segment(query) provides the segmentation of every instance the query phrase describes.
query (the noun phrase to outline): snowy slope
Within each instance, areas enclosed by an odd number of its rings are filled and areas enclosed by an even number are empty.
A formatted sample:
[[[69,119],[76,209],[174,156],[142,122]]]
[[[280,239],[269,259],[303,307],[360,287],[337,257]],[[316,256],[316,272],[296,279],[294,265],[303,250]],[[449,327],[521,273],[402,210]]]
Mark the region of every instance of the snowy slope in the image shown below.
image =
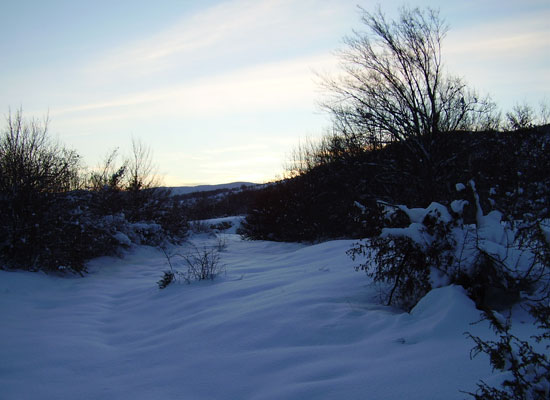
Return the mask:
[[[377,292],[363,273],[353,271],[353,263],[345,254],[352,241],[335,241],[309,246],[294,244],[242,241],[237,235],[227,235],[228,248],[221,254],[227,272],[214,281],[173,284],[161,291],[156,284],[167,267],[164,254],[152,248],[136,248],[123,259],[105,258],[94,260],[90,265],[91,273],[84,278],[59,278],[36,273],[0,271],[0,310],[2,317],[0,332],[0,399],[7,399],[310,399],[461,399],[467,397],[458,390],[473,390],[479,378],[490,379],[492,374],[486,357],[468,358],[472,343],[462,333],[468,331],[486,337],[491,334],[486,323],[469,325],[479,319],[479,313],[459,287],[448,287],[433,291],[409,314],[377,304]],[[216,240],[206,236],[196,236],[191,240],[198,246],[214,244]]]

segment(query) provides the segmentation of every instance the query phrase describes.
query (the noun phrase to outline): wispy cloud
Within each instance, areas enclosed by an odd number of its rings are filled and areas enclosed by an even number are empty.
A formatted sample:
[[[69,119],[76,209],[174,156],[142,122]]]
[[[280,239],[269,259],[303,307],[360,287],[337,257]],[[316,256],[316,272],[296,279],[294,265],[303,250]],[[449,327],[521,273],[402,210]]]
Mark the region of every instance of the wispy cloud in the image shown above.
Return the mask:
[[[251,152],[261,150],[265,150],[269,147],[265,144],[247,144],[249,145],[234,146],[208,149],[204,151],[204,154],[211,155],[217,155],[229,153],[236,153]]]
[[[548,93],[547,89],[550,85],[550,24],[550,8],[546,7],[535,12],[527,8],[494,20],[477,19],[474,23],[465,19],[459,26],[453,26],[445,43],[446,63],[450,71],[465,78],[468,83],[482,93],[491,95],[504,110],[510,109],[517,102],[527,101],[534,103],[543,99]]]
[[[56,104],[51,110],[51,115],[77,119],[88,123],[120,120],[149,115],[207,116],[266,110],[315,108],[314,104],[318,88],[314,81],[312,70],[331,70],[336,63],[326,46],[327,37],[337,40],[341,37],[339,30],[348,30],[348,22],[341,15],[355,13],[354,0],[230,0],[183,17],[179,22],[148,38],[142,38],[117,48],[112,48],[83,69],[78,91],[64,104]],[[342,2],[349,2],[349,7],[343,7]]]
[[[336,62],[330,54],[322,54],[286,61],[257,65],[231,72],[160,88],[156,88],[129,94],[120,95],[110,100],[59,108],[52,110],[52,115],[59,116],[73,114],[90,117],[94,115],[99,119],[122,119],[140,115],[146,110],[148,114],[165,115],[221,116],[242,111],[248,112],[294,108],[311,109],[316,98],[317,85],[314,80],[314,69],[328,69],[335,68]]]
[[[538,55],[541,50],[546,52],[550,47],[550,10],[533,14],[516,15],[494,22],[489,22],[451,31],[446,46],[448,54],[453,56],[458,55],[479,56],[484,58],[501,59],[501,60],[526,55]]]
[[[184,17],[176,24],[149,38],[144,38],[121,48],[113,49],[101,59],[91,65],[87,70],[99,79],[116,79],[121,72],[126,77],[136,77],[159,73],[174,68],[181,68],[188,70],[215,60],[219,65],[208,67],[227,68],[227,59],[244,58],[250,60],[258,52],[265,54],[271,52],[276,56],[285,57],[284,53],[301,42],[307,45],[312,40],[332,31],[337,24],[342,24],[341,14],[345,7],[341,7],[342,0],[303,0],[299,2],[292,0],[235,0],[224,2],[193,15]],[[351,0],[343,0],[351,4]]]

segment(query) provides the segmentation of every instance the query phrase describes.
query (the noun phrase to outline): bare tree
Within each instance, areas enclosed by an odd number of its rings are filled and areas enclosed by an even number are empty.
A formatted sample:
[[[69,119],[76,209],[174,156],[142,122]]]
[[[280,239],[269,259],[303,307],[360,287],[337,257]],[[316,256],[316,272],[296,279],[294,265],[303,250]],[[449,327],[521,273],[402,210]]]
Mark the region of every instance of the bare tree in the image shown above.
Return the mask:
[[[87,185],[90,190],[97,191],[109,189],[110,190],[122,190],[123,179],[127,172],[127,161],[123,161],[121,165],[117,167],[118,149],[115,149],[108,153],[103,161],[89,176]]]
[[[322,106],[332,114],[336,126],[344,136],[366,148],[377,148],[389,142],[402,142],[416,158],[422,162],[426,169],[435,169],[431,159],[430,145],[438,134],[457,130],[490,128],[495,124],[494,105],[488,98],[481,99],[458,77],[450,76],[445,71],[442,54],[442,43],[449,29],[437,11],[432,9],[402,8],[398,20],[388,20],[379,8],[374,14],[361,9],[363,23],[368,30],[364,32],[355,31],[353,36],[345,38],[346,47],[339,52],[343,73],[335,78],[325,77],[322,82],[330,94]]]
[[[151,150],[138,139],[132,138],[132,147],[130,156],[127,162],[126,178],[127,216],[131,221],[150,220],[158,219],[158,214],[162,208],[168,207],[171,203],[169,190],[165,189],[159,188],[159,181],[156,166],[153,162],[152,154]]]
[[[307,138],[299,143],[290,153],[289,159],[285,165],[286,178],[291,178],[308,173],[316,167],[329,164],[335,161],[340,160],[353,153],[342,136],[332,133],[328,133],[317,139]]]
[[[550,123],[550,103],[546,100],[542,100],[539,104],[539,113],[540,111],[539,121],[541,125],[545,125]]]
[[[119,163],[119,149],[112,150],[105,158],[103,162],[90,174],[88,185],[92,190],[99,190],[107,188],[114,190],[126,190],[132,192],[136,192],[146,189],[151,189],[159,184],[156,172],[156,167],[153,162],[151,150],[138,139],[132,138],[132,143],[131,152],[128,158],[124,159]]]
[[[49,138],[48,131],[48,117],[42,121],[35,119],[26,120],[19,109],[15,114],[9,113],[6,119],[6,125],[0,136],[0,191],[14,195],[27,191],[46,192],[61,192],[74,189],[79,186],[78,171],[80,159],[76,152],[65,148]]]
[[[139,139],[132,138],[132,152],[128,161],[127,176],[127,188],[131,191],[139,191],[139,190],[152,188],[159,185],[155,166],[152,159],[152,153],[149,147],[145,146]]]
[[[506,114],[508,129],[513,130],[524,129],[534,127],[536,120],[535,110],[527,103],[517,104],[513,107],[512,111],[507,112]],[[542,105],[540,110],[543,111]]]

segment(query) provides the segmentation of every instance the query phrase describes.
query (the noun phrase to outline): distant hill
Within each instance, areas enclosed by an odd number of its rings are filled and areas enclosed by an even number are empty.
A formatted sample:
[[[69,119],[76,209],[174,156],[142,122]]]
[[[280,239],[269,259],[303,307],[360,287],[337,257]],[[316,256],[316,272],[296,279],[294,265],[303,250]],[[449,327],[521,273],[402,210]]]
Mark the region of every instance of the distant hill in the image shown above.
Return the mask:
[[[171,189],[172,195],[184,195],[192,193],[213,191],[225,189],[237,189],[243,187],[243,186],[251,188],[259,185],[258,184],[249,182],[233,182],[231,183],[212,185],[185,186],[175,187],[167,187],[167,189]]]
[[[200,220],[240,215],[244,215],[248,213],[250,204],[254,202],[260,189],[265,188],[267,184],[258,184],[247,182],[235,182],[226,184],[177,187],[168,187],[167,189],[171,190],[173,198],[186,208],[186,214],[190,220]]]

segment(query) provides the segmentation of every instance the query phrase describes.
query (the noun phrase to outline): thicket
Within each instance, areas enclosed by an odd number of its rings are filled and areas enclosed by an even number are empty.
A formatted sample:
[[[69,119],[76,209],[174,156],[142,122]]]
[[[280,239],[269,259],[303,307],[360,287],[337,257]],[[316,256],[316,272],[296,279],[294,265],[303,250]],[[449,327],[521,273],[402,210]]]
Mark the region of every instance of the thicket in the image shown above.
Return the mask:
[[[131,159],[116,165],[116,152],[111,153],[102,166],[90,173],[86,173],[76,152],[66,148],[48,137],[48,120],[25,119],[20,111],[8,115],[5,126],[0,135],[0,268],[85,273],[85,262],[94,257],[116,253],[119,249],[136,244],[158,245],[167,240],[178,241],[185,237],[187,230],[187,220],[181,205],[169,196],[169,192],[153,187],[151,158],[146,148],[137,141],[133,142]]]
[[[454,185],[458,182],[475,181],[485,211],[497,208],[509,219],[528,218],[534,209],[546,208],[550,190],[550,179],[546,172],[550,166],[548,151],[550,144],[550,126],[546,125],[512,131],[452,132],[438,135],[432,142],[433,158],[439,166],[428,191],[423,180],[417,178],[417,169],[409,167],[414,158],[402,143],[391,143],[380,149],[366,150],[360,154],[345,154],[330,162],[319,164],[292,178],[277,183],[259,191],[243,224],[243,236],[252,239],[265,239],[283,241],[313,241],[345,237],[349,238],[372,237],[380,233],[383,223],[378,201],[405,205],[409,207],[427,207],[433,200],[448,205],[455,199],[456,191]],[[467,220],[472,221],[474,211],[468,211]],[[366,207],[364,212],[356,206],[356,201]]]

